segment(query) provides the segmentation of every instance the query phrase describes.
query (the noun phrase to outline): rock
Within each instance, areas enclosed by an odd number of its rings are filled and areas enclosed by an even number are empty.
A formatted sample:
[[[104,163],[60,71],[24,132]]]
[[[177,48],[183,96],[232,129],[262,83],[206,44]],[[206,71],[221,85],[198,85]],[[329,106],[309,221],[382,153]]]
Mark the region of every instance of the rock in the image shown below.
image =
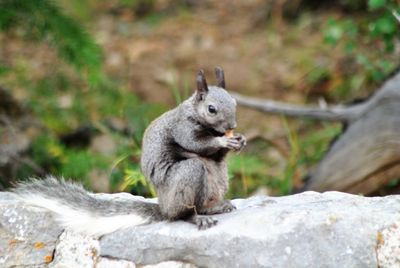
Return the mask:
[[[50,267],[59,268],[64,267],[66,268],[71,267],[88,268],[95,267],[97,261],[99,249],[99,244],[97,239],[87,236],[67,231],[66,231],[61,234],[55,250],[54,258],[53,262],[48,266]]]
[[[378,240],[377,254],[378,258],[379,266],[381,268],[400,267],[400,221],[396,222],[388,228],[378,232],[377,240]]]
[[[13,196],[9,193],[0,192],[0,267],[8,267],[28,265],[40,267],[42,265],[52,262],[54,249],[57,241],[62,229],[55,224],[50,213],[37,208],[31,207],[15,200]]]
[[[163,262],[153,265],[146,265],[142,267],[144,268],[194,268],[198,267],[194,265],[193,264],[180,262],[176,261],[165,261],[167,262]]]
[[[116,268],[134,268],[137,266],[132,262],[131,262],[123,260],[117,260],[106,258],[99,258],[98,262],[97,263],[96,268],[111,268],[109,267]]]
[[[68,231],[62,233],[53,220],[50,214],[42,210],[22,204],[9,193],[0,193],[0,257],[1,267],[24,265],[28,267],[209,267],[378,267],[392,267],[399,264],[400,196],[376,197],[365,197],[337,192],[328,192],[321,194],[313,192],[306,192],[301,194],[283,197],[272,197],[258,196],[247,199],[238,199],[233,201],[238,209],[231,213],[214,216],[219,220],[218,225],[205,231],[198,231],[194,225],[184,222],[162,222],[121,230],[97,239]],[[102,194],[102,198],[121,198],[121,195],[110,195]],[[46,259],[46,256],[54,256],[54,259]]]

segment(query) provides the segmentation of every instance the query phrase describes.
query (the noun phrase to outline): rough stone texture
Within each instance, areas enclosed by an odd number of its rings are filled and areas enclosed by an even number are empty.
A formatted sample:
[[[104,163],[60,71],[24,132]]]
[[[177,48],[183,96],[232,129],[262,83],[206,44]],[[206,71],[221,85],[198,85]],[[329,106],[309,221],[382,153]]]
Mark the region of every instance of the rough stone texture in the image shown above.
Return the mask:
[[[219,223],[216,227],[203,231],[198,231],[193,225],[183,222],[162,222],[123,230],[104,236],[100,240],[71,232],[61,232],[48,213],[13,200],[13,196],[7,193],[0,193],[0,267],[24,266],[29,267],[141,267],[143,265],[157,265],[148,267],[339,267],[391,267],[399,264],[399,250],[400,196],[392,196],[381,198],[369,198],[336,192],[319,193],[307,192],[301,194],[284,197],[256,197],[233,201],[239,210],[229,214],[217,215]]]
[[[96,268],[111,268],[109,267],[116,268],[134,268],[137,266],[132,262],[131,262],[123,260],[117,260],[106,258],[101,258],[103,257],[99,258],[97,263]]]
[[[8,193],[0,193],[0,267],[6,267],[24,265],[30,265],[40,267],[52,261],[54,250],[58,237],[63,230],[55,224],[51,217],[50,213],[44,211],[37,208],[28,207],[20,202],[15,201],[12,195]]]
[[[64,231],[61,235],[55,249],[54,259],[52,263],[49,264],[49,267],[56,268],[66,267],[64,268],[72,267],[89,268],[94,267],[97,262],[98,255],[99,249],[99,243],[97,239],[84,235],[68,231]]]
[[[379,267],[382,268],[400,267],[400,220],[399,222],[393,224],[389,228],[385,229],[378,233],[378,246],[377,250],[378,256]]]
[[[176,261],[165,261],[167,262],[162,262],[157,264],[151,265],[144,265],[143,268],[180,268],[194,268],[198,267],[194,265],[193,264],[180,262]]]

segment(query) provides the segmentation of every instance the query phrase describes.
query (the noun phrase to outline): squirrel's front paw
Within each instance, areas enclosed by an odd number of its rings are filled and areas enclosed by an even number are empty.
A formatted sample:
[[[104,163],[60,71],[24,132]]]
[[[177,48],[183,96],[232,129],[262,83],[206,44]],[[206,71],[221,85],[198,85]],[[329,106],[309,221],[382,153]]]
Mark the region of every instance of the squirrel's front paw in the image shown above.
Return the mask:
[[[224,148],[226,148],[237,151],[241,149],[243,147],[240,140],[235,136],[233,137],[221,136],[223,137],[219,137],[221,146]]]
[[[243,134],[236,133],[233,138],[237,140],[239,143],[239,148],[235,150],[239,151],[243,149],[246,145],[247,144],[246,139]]]

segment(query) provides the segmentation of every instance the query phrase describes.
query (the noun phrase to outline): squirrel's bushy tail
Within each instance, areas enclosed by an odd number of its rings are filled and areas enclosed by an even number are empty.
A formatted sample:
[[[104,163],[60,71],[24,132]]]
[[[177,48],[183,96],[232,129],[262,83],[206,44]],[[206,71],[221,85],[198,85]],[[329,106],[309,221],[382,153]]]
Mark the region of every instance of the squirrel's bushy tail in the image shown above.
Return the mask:
[[[21,200],[30,204],[50,210],[56,214],[56,220],[64,227],[89,235],[100,236],[120,229],[162,220],[161,214],[158,204],[135,200],[129,198],[113,199],[97,196],[87,191],[79,184],[56,179],[51,177],[41,180],[37,179],[33,179],[26,182],[19,183],[13,190]]]

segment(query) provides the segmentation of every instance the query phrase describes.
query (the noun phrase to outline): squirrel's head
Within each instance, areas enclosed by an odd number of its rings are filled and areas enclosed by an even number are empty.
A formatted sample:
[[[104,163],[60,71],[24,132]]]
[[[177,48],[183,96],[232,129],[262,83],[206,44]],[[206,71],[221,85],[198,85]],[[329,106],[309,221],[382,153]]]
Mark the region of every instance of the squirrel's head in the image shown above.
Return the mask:
[[[219,134],[222,135],[227,131],[236,128],[237,125],[236,120],[236,101],[225,89],[224,73],[221,67],[216,67],[215,71],[217,79],[217,85],[208,87],[203,70],[200,70],[197,75],[197,89],[194,95],[194,102],[198,117],[197,120],[203,125],[214,130]]]

